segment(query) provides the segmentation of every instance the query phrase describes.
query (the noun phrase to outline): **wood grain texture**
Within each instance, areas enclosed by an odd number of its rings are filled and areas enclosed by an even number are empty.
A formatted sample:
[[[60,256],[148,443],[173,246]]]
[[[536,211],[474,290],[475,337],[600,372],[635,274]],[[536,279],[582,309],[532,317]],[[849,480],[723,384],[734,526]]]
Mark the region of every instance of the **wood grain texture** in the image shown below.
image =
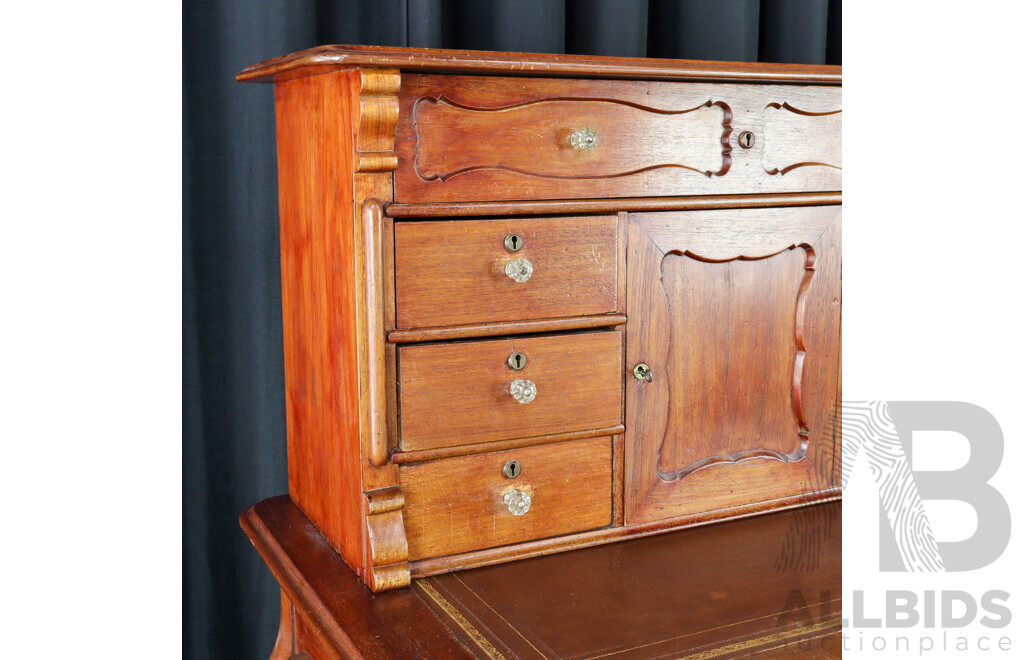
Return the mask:
[[[394,316],[385,312],[389,277],[385,278],[384,219],[381,199],[391,200],[391,174],[396,161],[393,151],[399,81],[398,71],[362,70],[335,73],[276,85],[280,189],[282,270],[289,447],[289,486],[292,497],[354,569],[370,583],[381,583],[381,552],[387,557],[394,549],[380,550],[385,529],[391,545],[401,530],[401,511],[381,515],[385,520],[366,521],[362,491],[398,487],[397,468],[386,465],[389,448],[389,376],[384,324]],[[407,564],[389,560],[386,569],[395,585],[404,583],[396,566],[405,570],[404,584],[408,582]]]
[[[404,496],[399,487],[390,487],[364,493],[366,500],[368,543],[370,549],[367,585],[376,592],[394,588],[408,586],[410,578],[408,567],[408,548],[403,519]]]
[[[397,69],[363,68],[355,71],[350,88],[349,106],[355,109],[353,187],[353,229],[356,248],[352,256],[356,271],[363,274],[363,286],[356,289],[354,327],[359,352],[357,363],[348,366],[358,372],[360,389],[360,462],[363,497],[368,503],[381,494],[389,494],[384,500],[395,504],[386,511],[364,510],[362,540],[364,561],[357,571],[371,588],[378,590],[407,585],[409,577],[401,512],[397,468],[386,461],[388,454],[397,441],[395,355],[385,340],[385,330],[393,326],[393,269],[390,224],[381,214],[382,203],[393,200],[392,173],[397,161],[393,147],[398,110],[396,98],[402,79]]]
[[[566,442],[544,447],[535,447],[447,459],[407,466],[401,468],[401,485],[406,497],[405,517],[410,559],[440,556],[606,526],[611,523],[611,439],[606,437]],[[505,493],[514,489],[529,494],[533,502],[525,515],[513,515],[503,501]],[[508,460],[518,460],[522,466],[522,473],[512,480],[504,476],[501,469]]]
[[[703,512],[653,522],[615,526],[550,538],[528,541],[513,545],[466,552],[450,556],[410,561],[410,572],[414,579],[456,571],[539,557],[692,528],[807,507],[813,505],[841,500],[842,492],[840,488],[829,488],[819,491]]]
[[[629,306],[645,310],[643,323],[627,323],[627,369],[642,361],[651,367],[654,381],[626,383],[626,524],[636,524],[815,491],[832,486],[833,417],[837,414],[841,248],[839,207],[796,209],[720,211],[630,215]]]
[[[616,426],[622,422],[622,333],[614,330],[540,337],[526,337],[459,343],[401,346],[400,355],[401,446],[404,452]],[[518,403],[508,391],[513,380],[529,380],[536,384],[537,396],[531,403]],[[516,350],[526,355],[526,367],[519,371],[512,370],[506,361]]]
[[[370,405],[368,431],[370,449],[369,458],[374,467],[386,464],[389,453],[387,424],[388,420],[387,367],[385,351],[384,308],[384,280],[382,238],[384,232],[383,223],[383,209],[379,200],[370,198],[364,203],[362,216],[363,232],[368,248],[365,253],[363,282],[365,286],[365,299],[375,303],[367,306],[367,362],[374,367],[368,377],[368,396]]]
[[[336,657],[387,660],[403,657],[451,658],[475,658],[474,654],[454,635],[411,590],[399,589],[383,594],[375,594],[361,584],[361,580],[288,497],[282,496],[266,500],[245,511],[240,517],[241,526],[277,580],[286,596],[296,609],[296,632],[298,651],[309,653],[314,658],[331,658]]]
[[[290,660],[298,651],[296,643],[295,618],[295,611],[283,588],[280,596],[281,608],[278,635],[270,655],[270,660]]]
[[[817,112],[806,111],[788,103],[770,102],[764,109],[765,148],[762,153],[762,165],[765,172],[773,176],[784,176],[795,169],[805,167],[842,169],[841,139],[842,135],[842,109],[834,109]],[[807,136],[807,139],[789,139],[800,135]],[[773,138],[782,135],[782,140]]]
[[[282,638],[290,638],[286,628],[294,625],[295,651],[311,658],[515,658],[560,657],[714,657],[785,657],[783,644],[818,640],[841,624],[841,503],[836,503],[790,511],[524,562],[417,580],[412,588],[377,594],[369,592],[286,496],[260,503],[242,515],[242,525],[287,594],[294,593],[295,621],[282,620]],[[666,570],[682,557],[702,570]],[[805,598],[807,609],[796,607],[786,596],[796,590]],[[805,563],[797,570],[786,568],[794,559]]]
[[[618,223],[617,244],[618,254],[621,255],[621,260],[617,266],[616,287],[617,311],[624,316],[626,312],[626,273],[625,260],[627,252],[628,232],[628,214],[624,211],[620,211],[617,215]]]
[[[388,452],[396,440],[397,426],[390,403],[394,403],[395,362],[384,341],[384,332],[393,326],[393,255],[388,224],[379,212],[378,205],[393,199],[391,163],[360,169],[359,154],[374,154],[373,158],[394,161],[394,138],[398,112],[396,97],[401,84],[401,77],[397,70],[364,68],[356,71],[351,83],[349,105],[357,110],[353,127],[356,164],[352,173],[355,250],[353,256],[357,272],[364,273],[365,285],[356,290],[354,327],[360,358],[351,368],[358,370],[360,386],[361,457],[363,491],[370,491],[396,487],[398,483],[397,471],[381,459],[385,454],[381,439],[385,437]],[[372,550],[366,546],[364,553],[369,556]],[[364,546],[368,538],[364,531]]]
[[[393,203],[386,206],[387,215],[396,218],[483,216],[605,213],[659,211],[702,210],[720,208],[757,208],[777,206],[797,206],[842,204],[842,192],[813,192],[809,193],[797,193],[670,197],[625,198],[565,200],[483,202],[473,201],[409,204]]]
[[[841,133],[835,132],[841,106],[841,88],[634,81],[494,78],[408,74],[403,80],[396,140],[395,202],[428,203],[467,201],[785,193],[841,190]],[[597,131],[597,144],[590,152],[573,148],[570,135],[583,127]],[[802,162],[808,166],[787,169],[785,175],[771,175],[765,168],[764,154],[785,167]],[[736,137],[747,130],[756,138],[751,148],[741,148]],[[797,107],[803,115],[774,108]],[[809,166],[818,161],[830,166]]]
[[[405,329],[396,329],[388,333],[388,341],[394,343],[407,343],[451,340],[456,339],[526,334],[533,333],[558,332],[618,326],[626,323],[627,317],[623,314],[602,314],[602,315],[523,321],[503,322],[431,328]],[[620,292],[620,306],[625,307],[625,294]],[[623,266],[620,277],[624,283],[625,274]]]
[[[351,656],[344,652],[340,652],[323,635],[314,625],[307,622],[301,616],[296,619],[296,646],[302,652],[289,660],[348,660]]]
[[[624,523],[624,498],[623,489],[624,479],[623,474],[625,443],[622,435],[615,435],[613,439],[612,447],[613,451],[613,490],[612,494],[613,526],[621,527]]]
[[[556,552],[839,497],[841,452],[835,407],[841,396],[841,93],[839,69],[327,46],[250,69],[239,78],[276,80],[290,495],[367,585],[379,591],[408,585],[411,577]],[[544,456],[540,473],[556,490],[558,532],[535,520],[514,527],[495,513],[493,497],[501,471],[489,462],[508,456]],[[345,656],[344,644],[285,589],[296,613],[278,651]],[[538,399],[519,405],[507,392],[514,378],[537,382]],[[530,281],[516,284],[504,272],[505,263],[521,256],[534,264]],[[599,142],[592,152],[572,148],[569,135],[583,127],[596,129]],[[654,368],[653,383],[637,383],[630,373],[640,359]],[[527,353],[527,369],[513,372],[506,362],[513,349]],[[524,250],[511,254],[503,245],[509,232],[526,237]],[[752,148],[742,148],[736,137],[746,130],[755,135]],[[599,490],[597,513],[579,508]],[[492,494],[474,499],[463,488]]]
[[[479,220],[451,222],[401,222],[395,226],[396,294],[397,324],[401,329],[579,316],[616,312],[618,305],[616,284],[622,256],[617,245],[618,219],[614,216]],[[533,275],[525,282],[516,282],[505,273],[507,263],[523,257],[533,264]],[[523,237],[524,245],[518,252],[508,252],[503,243],[510,233]]]
[[[347,45],[325,45],[248,66],[235,77],[239,82],[274,82],[357,67],[394,68],[404,71],[423,71],[457,73],[509,74],[518,76],[626,78],[701,81],[729,81],[841,84],[841,67],[836,66],[633,58],[581,55],[567,55]]]
[[[384,329],[393,329],[395,324],[394,258],[394,219],[384,216],[382,223],[383,233],[381,241],[382,253],[383,283],[382,320]],[[387,445],[389,454],[398,448],[398,389],[397,366],[397,349],[390,340],[384,344],[387,411]],[[389,334],[386,330],[385,337]]]
[[[507,440],[412,451],[399,451],[392,454],[391,461],[397,464],[414,463],[445,458],[549,444],[573,440],[604,436],[621,436],[625,429],[621,424],[616,426],[526,437]]]
[[[830,504],[548,557],[416,580],[414,589],[427,590],[428,603],[436,598],[450,604],[505,658],[630,659],[790,658],[783,649],[809,637],[842,633],[841,504]],[[805,560],[799,570],[783,570],[780,565],[797,558]],[[802,658],[828,658],[820,644]],[[832,647],[838,658],[841,645]]]
[[[352,174],[354,146],[352,105],[349,98],[353,74],[345,71],[282,83],[275,87],[281,231],[282,297],[288,445],[289,492],[292,498],[351,566],[360,567],[364,562],[361,482],[360,472],[361,406],[356,301],[364,286],[363,272],[356,269]]]
[[[500,169],[536,177],[563,179],[601,179],[619,177],[658,167],[680,168],[708,176],[726,175],[731,163],[729,137],[732,115],[725,103],[708,101],[691,108],[666,111],[614,100],[577,100],[570,98],[556,98],[498,107],[457,105],[445,98],[422,97],[412,107],[412,120],[417,139],[413,171],[424,181],[449,181],[460,175],[483,169]],[[594,130],[598,144],[589,151],[572,146],[571,134],[580,129]]]
[[[357,129],[355,173],[373,173],[390,172],[396,169],[397,157],[394,151],[394,131],[399,111],[397,96],[401,82],[401,76],[397,69],[360,69],[359,125]]]

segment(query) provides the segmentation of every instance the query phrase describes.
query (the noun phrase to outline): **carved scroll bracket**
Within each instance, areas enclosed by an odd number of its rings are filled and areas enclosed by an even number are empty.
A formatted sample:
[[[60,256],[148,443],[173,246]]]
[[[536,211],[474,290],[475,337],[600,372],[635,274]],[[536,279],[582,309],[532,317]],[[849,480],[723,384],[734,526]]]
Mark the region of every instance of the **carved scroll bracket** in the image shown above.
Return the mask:
[[[410,575],[408,563],[408,548],[402,511],[405,503],[404,495],[399,487],[389,487],[376,490],[364,492],[366,507],[367,535],[369,555],[367,584],[373,591],[378,592],[410,585]]]
[[[397,167],[397,156],[394,150],[395,138],[395,130],[399,114],[398,94],[401,80],[400,72],[396,69],[360,69],[361,83],[359,98],[359,113],[356,137],[356,173],[380,173],[394,171]]]

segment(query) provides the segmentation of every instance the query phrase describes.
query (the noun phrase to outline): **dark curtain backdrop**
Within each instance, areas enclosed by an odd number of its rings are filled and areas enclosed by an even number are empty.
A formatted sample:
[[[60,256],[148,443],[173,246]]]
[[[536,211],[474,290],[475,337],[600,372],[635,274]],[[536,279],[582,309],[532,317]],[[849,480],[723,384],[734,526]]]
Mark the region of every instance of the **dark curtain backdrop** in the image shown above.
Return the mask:
[[[251,63],[321,44],[363,44],[696,59],[840,64],[842,0],[185,0],[183,36],[183,246],[183,536],[184,658],[266,658],[275,638],[279,606],[277,584],[237,525],[237,514],[260,499],[287,492],[273,92],[270,86],[236,84],[232,76]]]

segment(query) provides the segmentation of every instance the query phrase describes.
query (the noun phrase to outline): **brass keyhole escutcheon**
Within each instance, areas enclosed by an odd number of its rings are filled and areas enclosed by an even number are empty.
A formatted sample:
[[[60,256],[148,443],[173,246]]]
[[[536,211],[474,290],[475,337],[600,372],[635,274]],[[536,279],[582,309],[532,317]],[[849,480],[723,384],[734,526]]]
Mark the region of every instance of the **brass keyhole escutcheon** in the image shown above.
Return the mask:
[[[738,136],[738,140],[739,144],[742,148],[747,149],[751,148],[754,144],[755,140],[753,133],[749,131],[744,131]]]
[[[640,381],[652,382],[653,378],[651,370],[645,363],[639,363],[634,367],[633,372],[634,378]]]
[[[519,476],[522,470],[521,465],[517,460],[511,460],[506,462],[503,468],[503,473],[505,477],[513,479]]]
[[[527,358],[522,352],[516,351],[510,355],[507,362],[510,368],[517,371],[522,370],[527,365]]]
[[[510,234],[505,238],[504,243],[506,249],[510,252],[516,252],[522,249],[524,245],[524,240],[522,236],[517,234]]]

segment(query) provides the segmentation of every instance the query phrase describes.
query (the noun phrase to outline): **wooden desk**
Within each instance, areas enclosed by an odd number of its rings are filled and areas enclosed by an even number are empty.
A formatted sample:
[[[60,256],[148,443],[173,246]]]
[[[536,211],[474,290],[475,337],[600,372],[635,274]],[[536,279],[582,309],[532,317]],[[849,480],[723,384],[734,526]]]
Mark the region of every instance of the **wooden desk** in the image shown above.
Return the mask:
[[[842,89],[840,68],[325,45],[248,67],[237,80],[273,83],[276,101],[290,497],[358,576],[375,591],[403,588],[415,579],[840,498]]]
[[[263,501],[242,514],[241,525],[282,586],[282,616],[279,638],[270,658],[378,658],[392,660],[407,658],[605,658],[617,660],[647,658],[841,658],[841,502],[835,502],[514,562],[414,580],[411,588],[375,594],[357,576],[286,495]]]

